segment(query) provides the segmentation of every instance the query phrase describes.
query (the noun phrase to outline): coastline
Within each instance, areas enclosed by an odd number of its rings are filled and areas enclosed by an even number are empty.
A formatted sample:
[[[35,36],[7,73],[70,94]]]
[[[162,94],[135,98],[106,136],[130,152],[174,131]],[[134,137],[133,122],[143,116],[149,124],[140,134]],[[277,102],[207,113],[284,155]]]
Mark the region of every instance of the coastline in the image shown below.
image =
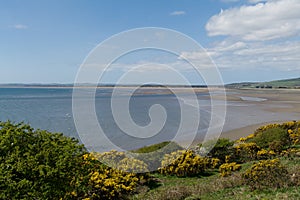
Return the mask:
[[[270,121],[272,122],[267,122],[250,125],[244,127],[231,130],[227,131],[221,133],[220,138],[226,138],[232,140],[236,140],[242,137],[245,137],[255,132],[255,130],[262,126],[270,124],[280,123],[284,123],[288,121]]]

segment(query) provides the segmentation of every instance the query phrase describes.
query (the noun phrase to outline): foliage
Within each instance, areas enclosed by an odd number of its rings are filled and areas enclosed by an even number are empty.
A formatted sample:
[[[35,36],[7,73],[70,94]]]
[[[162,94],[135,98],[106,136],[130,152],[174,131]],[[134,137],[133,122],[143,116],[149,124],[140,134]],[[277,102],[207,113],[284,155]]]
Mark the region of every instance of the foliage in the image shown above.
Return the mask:
[[[66,137],[61,134],[39,130],[35,130],[25,123],[13,124],[9,122],[0,122],[0,199],[97,199],[110,199],[123,198],[127,195],[133,193],[144,177],[131,173],[127,173],[107,167],[98,161],[93,154],[89,154],[82,145],[80,145],[76,139]],[[122,163],[123,167],[131,161],[127,160]],[[117,154],[117,156],[122,157],[122,155]]]
[[[291,129],[288,129],[288,133],[291,140],[292,140],[292,144],[296,145],[300,145],[300,126],[298,129],[298,127],[293,130]]]
[[[234,145],[235,150],[234,155],[234,159],[238,162],[242,162],[255,160],[257,158],[257,154],[260,149],[260,148],[256,143],[250,142],[252,143],[241,143],[235,146]]]
[[[133,153],[137,153],[133,155],[136,159],[140,160],[147,164],[148,166],[149,171],[157,171],[160,166],[161,168],[161,163],[165,155],[165,154],[169,154],[176,151],[180,150],[184,150],[183,149],[181,146],[174,142],[164,142],[156,145],[152,145],[145,147],[132,151]]]
[[[102,153],[89,153],[74,139],[66,137],[61,134],[38,130],[34,130],[28,125],[22,123],[18,124],[13,124],[9,122],[0,122],[0,199],[83,199],[87,200],[108,199],[126,199],[132,197],[139,196],[143,199],[210,199],[225,197],[238,199],[257,198],[261,197],[268,198],[291,197],[290,199],[299,199],[299,187],[300,183],[299,164],[300,151],[299,140],[299,133],[300,121],[280,124],[273,124],[260,127],[255,133],[239,140],[234,143],[226,139],[221,139],[211,142],[216,144],[205,157],[200,156],[191,150],[184,150],[174,142],[166,142],[141,148],[130,152],[121,152],[113,151]],[[148,186],[149,173],[143,174],[131,173],[149,170],[160,166],[158,173],[151,173],[158,178],[152,180],[158,183],[154,186]],[[278,159],[270,160],[261,160],[276,157],[281,159],[283,166]],[[206,148],[210,147],[208,143],[200,146]],[[279,196],[273,195],[275,189]],[[254,193],[249,190],[249,185],[251,190],[257,189]],[[198,175],[203,175],[200,182]],[[253,164],[258,159],[262,161]],[[174,175],[180,177],[168,176],[163,175]],[[290,192],[284,193],[283,189]],[[242,167],[242,172],[238,172]],[[219,169],[219,173],[215,169]]]
[[[279,154],[284,157],[289,157],[291,158],[296,157],[300,157],[300,149],[298,148],[288,148],[290,149],[284,150]]]
[[[34,199],[38,198],[45,199],[58,199],[74,192],[81,193],[85,192],[88,179],[88,172],[82,168],[83,161],[82,156],[86,152],[83,146],[78,144],[78,141],[72,138],[65,137],[61,134],[57,133],[53,134],[46,131],[39,130],[35,130],[25,123],[13,124],[9,122],[0,122],[0,199]]]
[[[263,148],[267,148],[271,147],[273,149],[271,150],[280,151],[284,148],[283,147],[290,144],[290,140],[288,132],[283,128],[279,127],[275,127],[263,131],[261,132],[257,132],[254,137],[250,140],[249,141],[256,143],[259,147]]]
[[[276,154],[273,150],[269,150],[269,151],[265,149],[262,149],[258,151],[257,154],[257,158],[260,159],[266,159],[274,157]]]
[[[229,139],[224,138],[220,138],[220,139],[208,141],[201,146],[206,149],[210,149],[209,153],[207,154],[209,157],[218,158],[223,164],[225,161],[225,156],[231,154],[233,149],[232,148],[234,144],[234,142],[229,140]]]
[[[214,169],[219,167],[221,163],[220,159],[216,158],[210,158],[208,163],[209,163],[208,167]]]
[[[115,150],[110,150],[112,151],[101,153],[93,153],[93,154],[100,162],[104,163],[110,167],[116,169],[126,172],[141,173],[148,172],[148,166],[142,161],[138,159],[133,158],[130,154],[128,155],[127,156],[125,152],[119,152]]]
[[[88,191],[81,196],[77,195],[73,196],[77,198],[83,198],[96,200],[101,199],[125,199],[129,195],[135,192],[137,187],[149,177],[147,176],[143,176],[140,174],[130,173],[114,168],[109,167],[101,163],[97,158],[97,154],[93,153],[89,153],[84,155],[83,154],[84,164],[88,166],[89,176],[88,187]],[[106,153],[111,155],[115,152],[114,155],[119,158],[122,157],[122,152],[115,151]],[[123,160],[127,160],[127,158],[123,158],[120,162]]]
[[[134,153],[148,153],[160,150],[161,149],[172,143],[173,143],[175,142],[166,141],[164,142],[163,142],[147,146],[131,151]]]
[[[257,163],[253,164],[251,168],[247,170],[246,171],[243,175],[246,184],[250,186],[252,190],[253,189],[274,188],[279,188],[287,186],[290,182],[290,177],[287,170],[284,166],[282,166],[278,159],[274,159],[272,160],[262,160]]]
[[[240,165],[235,162],[231,162],[233,163],[226,163],[222,164],[219,168],[220,176],[224,177],[228,176],[232,174],[232,172],[237,171],[241,169],[241,165]]]
[[[121,171],[110,168],[102,168],[102,170],[97,170],[92,173],[90,178],[90,182],[89,182],[92,188],[90,192],[91,193],[90,198],[95,199],[119,199],[124,198],[126,194],[129,194],[133,192],[139,183],[139,178],[134,175],[136,174],[130,173],[125,173]]]
[[[191,176],[195,176],[200,174],[204,172],[208,165],[208,160],[195,154],[193,151],[187,150],[179,150],[179,151],[171,153],[172,154],[166,154],[163,160],[162,161],[162,168],[159,169],[160,173],[167,175],[175,175],[179,177]]]

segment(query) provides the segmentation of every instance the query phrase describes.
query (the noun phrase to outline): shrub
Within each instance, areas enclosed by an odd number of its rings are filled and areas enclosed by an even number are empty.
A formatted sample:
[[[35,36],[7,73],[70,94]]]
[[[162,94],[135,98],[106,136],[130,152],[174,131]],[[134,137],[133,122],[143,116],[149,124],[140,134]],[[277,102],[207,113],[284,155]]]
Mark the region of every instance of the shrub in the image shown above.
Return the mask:
[[[243,174],[243,178],[246,184],[250,186],[252,190],[256,189],[273,188],[281,188],[289,185],[290,183],[290,177],[286,168],[280,164],[279,160],[278,159],[274,159],[272,160],[265,160],[259,161],[259,162],[252,165],[250,169],[246,170],[247,171]]]
[[[300,121],[292,121],[281,124],[271,124],[264,126],[263,126],[259,128],[255,131],[255,135],[256,135],[265,131],[270,130],[268,129],[273,129],[277,128],[286,130],[288,132],[290,139],[291,140],[293,144],[300,144]]]
[[[195,153],[189,150],[179,150],[181,151],[174,152],[170,154],[166,154],[164,157],[162,161],[162,168],[159,169],[160,173],[168,175],[175,175],[179,177],[191,176],[195,176],[200,174],[204,172],[204,171],[207,167],[209,165],[208,160],[195,154]]]
[[[254,137],[250,140],[248,141],[255,142],[259,147],[264,148],[269,148],[270,146],[274,149],[271,150],[281,151],[283,148],[285,146],[290,144],[290,140],[288,132],[284,128],[278,127],[273,127],[275,128],[270,128],[265,130],[261,132],[257,132]]]
[[[233,150],[232,148],[234,144],[234,142],[229,140],[230,139],[222,138],[221,138],[216,141],[217,140],[212,140],[207,142],[202,145],[202,149],[203,148],[210,150],[207,155],[210,157],[218,158],[224,164],[226,155],[228,155],[232,154]]]
[[[165,155],[165,154],[169,154],[171,153],[179,150],[183,150],[183,148],[181,146],[174,142],[165,142],[161,143],[144,147],[141,148],[133,151],[132,152],[137,154],[132,155],[137,159],[140,160],[147,164],[149,171],[156,171],[161,167],[161,163]]]
[[[240,165],[235,162],[231,162],[233,163],[226,163],[222,164],[219,168],[220,176],[224,177],[228,176],[232,174],[232,172],[237,171],[241,169],[241,165]]]
[[[241,143],[235,146],[235,151],[233,157],[235,158],[233,159],[240,162],[251,161],[257,159],[257,153],[260,149],[260,147],[256,145],[258,144],[251,142],[253,143]]]
[[[221,163],[220,159],[216,158],[213,158],[209,159],[209,168],[210,168],[214,169],[219,167],[221,164]]]
[[[300,143],[300,128],[297,127],[296,129],[292,130],[293,129],[288,129],[288,133],[290,138],[292,142],[292,144],[297,145],[299,145]]]
[[[275,152],[281,152],[284,148],[284,142],[276,140],[269,143],[269,149]]]
[[[102,169],[92,172],[91,175],[89,184],[90,184],[92,188],[88,197],[92,198],[93,199],[121,199],[125,198],[125,196],[134,192],[136,187],[139,183],[139,179],[135,174],[131,173],[127,173],[117,170],[109,168],[102,168]]]
[[[25,123],[13,124],[9,122],[0,122],[0,199],[58,199],[72,193],[84,193],[87,188],[87,183],[89,178],[87,170],[81,170],[83,165],[83,161],[82,157],[86,152],[83,145],[78,144],[78,141],[72,138],[69,138],[57,133],[53,134],[46,131],[39,130],[35,130]]]
[[[113,168],[107,166],[103,164],[96,158],[95,153],[90,153],[83,156],[86,165],[88,166],[87,170],[89,173],[88,190],[84,194],[80,196],[76,195],[77,199],[85,198],[92,199],[126,199],[128,195],[129,195],[135,192],[137,187],[143,182],[145,182],[149,178],[146,174],[145,176],[141,174],[130,173]],[[125,165],[127,158],[125,158],[120,161],[120,165]],[[107,153],[110,155],[114,152],[119,156],[122,155],[120,152],[112,151]],[[132,161],[133,165],[136,163]]]
[[[102,163],[108,166],[113,168],[117,168],[119,164],[119,162],[125,158],[126,158],[126,154],[123,152],[119,152],[115,150],[110,150],[112,151],[102,153],[94,152],[91,154]]]
[[[82,145],[80,145],[76,139],[66,137],[61,134],[39,130],[35,130],[25,123],[13,124],[9,122],[0,122],[0,199],[103,199],[111,199],[122,198],[127,195],[132,193],[141,181],[141,176],[131,173],[127,173],[107,167],[98,161],[93,154],[89,154]]]
[[[294,148],[290,148],[286,150],[283,150],[280,154],[281,156],[288,157],[293,157],[291,158],[296,157],[300,157],[300,149]]]
[[[166,142],[163,142],[147,146],[142,147],[138,149],[131,151],[134,153],[148,153],[157,151],[173,143],[173,144],[177,144],[176,143],[168,141],[164,141]]]
[[[257,154],[257,158],[260,159],[267,159],[272,157],[276,155],[276,153],[272,150],[269,151],[264,149],[262,149],[258,151]]]

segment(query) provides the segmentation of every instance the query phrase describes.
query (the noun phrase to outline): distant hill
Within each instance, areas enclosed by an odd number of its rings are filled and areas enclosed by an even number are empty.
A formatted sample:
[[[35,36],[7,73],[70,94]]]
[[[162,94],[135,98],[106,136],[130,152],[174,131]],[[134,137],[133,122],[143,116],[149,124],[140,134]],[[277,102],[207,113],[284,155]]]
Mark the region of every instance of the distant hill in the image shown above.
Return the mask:
[[[284,88],[288,89],[297,88],[295,89],[300,89],[300,78],[294,78],[292,79],[288,79],[271,81],[267,82],[247,82],[237,83],[227,84],[226,87],[231,88],[280,88],[284,89]]]

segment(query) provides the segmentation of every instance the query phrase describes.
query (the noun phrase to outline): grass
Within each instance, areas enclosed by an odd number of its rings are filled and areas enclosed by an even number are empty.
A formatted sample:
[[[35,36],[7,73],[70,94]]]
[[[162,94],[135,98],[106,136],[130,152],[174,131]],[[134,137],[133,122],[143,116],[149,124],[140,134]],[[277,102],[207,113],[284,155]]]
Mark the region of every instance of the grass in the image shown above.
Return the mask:
[[[287,188],[264,190],[259,190],[251,191],[249,187],[243,184],[241,174],[250,167],[256,161],[253,161],[242,164],[242,170],[228,177],[220,177],[219,173],[215,169],[206,174],[198,177],[177,178],[176,176],[165,176],[158,174],[153,174],[153,176],[156,181],[156,186],[151,189],[140,192],[130,198],[133,200],[141,200],[139,199],[148,200],[158,200],[162,199],[169,200],[194,200],[199,199],[203,200],[228,199],[274,199],[283,199],[292,200],[300,199],[300,186],[291,186]],[[289,158],[281,157],[280,160],[288,169],[290,173],[299,173],[300,167],[300,157]]]
[[[226,85],[229,87],[242,88],[252,88],[259,87],[270,86],[274,88],[299,88],[300,86],[300,78],[293,78],[295,79],[290,79],[278,80],[266,82],[251,82],[235,83]]]
[[[300,86],[300,78],[297,78],[293,79],[279,80],[267,82],[264,84],[269,85],[275,87],[289,87]]]
[[[237,140],[236,145],[240,142],[254,142],[268,150],[272,150],[274,141],[280,141],[283,147],[279,149],[275,148],[277,155],[274,153],[269,155],[271,160],[267,161],[259,161],[258,159],[263,157],[254,157],[255,161],[246,162],[241,164],[242,168],[239,172],[233,172],[231,176],[221,177],[218,169],[207,169],[204,174],[194,177],[185,177],[181,178],[174,176],[167,176],[156,173],[152,173],[153,178],[150,186],[145,186],[130,198],[133,200],[151,200],[171,200],[224,199],[284,199],[289,200],[300,199],[300,145],[292,145],[297,143],[300,132],[299,126],[299,122],[291,122],[277,125],[265,126],[257,130],[256,134],[252,134],[242,140]],[[240,159],[235,154],[230,151],[231,145],[227,148],[227,142],[224,140],[220,140],[218,145],[215,146],[215,150],[220,153],[210,156],[219,158],[223,152],[227,155],[233,155],[232,159]],[[145,147],[139,150],[141,152],[153,151],[154,150],[161,151],[163,146],[169,143],[161,143],[161,144]],[[293,138],[290,134],[289,129],[293,130]],[[276,159],[272,160],[274,158],[278,158],[280,162]],[[185,162],[189,161],[186,158]],[[159,152],[162,154],[165,152]]]

